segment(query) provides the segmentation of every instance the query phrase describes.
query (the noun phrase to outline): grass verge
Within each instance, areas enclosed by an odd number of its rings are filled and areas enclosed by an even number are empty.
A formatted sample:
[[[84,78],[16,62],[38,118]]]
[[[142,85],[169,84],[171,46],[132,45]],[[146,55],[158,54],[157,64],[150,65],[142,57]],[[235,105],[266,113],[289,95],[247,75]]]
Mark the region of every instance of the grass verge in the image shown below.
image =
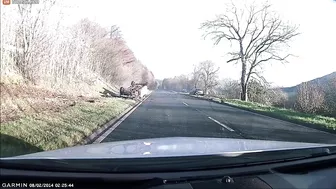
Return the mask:
[[[335,118],[318,115],[310,114],[303,113],[288,109],[274,107],[272,106],[266,106],[261,104],[250,102],[246,102],[239,100],[232,100],[226,99],[221,102],[229,105],[247,110],[272,117],[291,122],[315,128],[321,130],[333,133],[336,133],[336,120]]]
[[[101,99],[95,103],[81,102],[75,105],[59,112],[50,112],[27,116],[18,120],[7,122],[1,124],[1,136],[0,140],[1,144],[1,157],[7,157],[31,153],[48,150],[53,150],[67,147],[75,145],[88,136],[102,125],[117,116],[136,102],[128,100],[109,98],[105,99]]]

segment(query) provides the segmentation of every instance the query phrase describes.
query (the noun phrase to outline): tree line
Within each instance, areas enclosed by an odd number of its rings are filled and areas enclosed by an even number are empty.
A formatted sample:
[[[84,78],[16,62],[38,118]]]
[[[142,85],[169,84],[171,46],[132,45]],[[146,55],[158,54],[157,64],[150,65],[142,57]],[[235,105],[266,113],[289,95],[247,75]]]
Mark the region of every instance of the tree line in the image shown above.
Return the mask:
[[[155,85],[153,73],[138,59],[127,45],[118,26],[113,25],[112,27],[108,28],[103,27],[97,23],[85,18],[70,26],[63,24],[62,13],[56,8],[62,7],[62,3],[58,3],[54,0],[44,0],[37,5],[14,5],[2,7],[1,16],[1,42],[2,57],[1,61],[2,77],[8,78],[15,74],[19,75],[26,81],[36,84],[43,84],[52,87],[67,85],[75,86],[78,83],[85,83],[93,86],[98,79],[112,85],[120,86],[122,85],[129,86],[131,81],[142,82],[148,82],[151,87]]]
[[[200,62],[200,63],[193,66],[193,71],[189,76],[187,75],[182,75],[172,78],[165,78],[162,82],[161,88],[171,90],[184,91],[182,90],[188,91],[195,88],[199,88],[203,89],[205,94],[211,94],[213,91],[214,87],[218,85],[218,72],[220,68],[216,67],[215,63],[209,60],[208,60]]]
[[[288,93],[279,87],[273,87],[268,83],[262,82],[252,79],[248,86],[248,97],[249,101],[265,105],[296,110],[302,112],[336,117],[336,71],[329,80],[322,82],[304,82],[297,86],[294,93]],[[187,75],[182,75],[163,79],[160,85],[160,89],[177,91],[182,92],[189,92],[196,88],[207,91],[205,95],[219,97],[225,99],[240,99],[241,95],[241,86],[239,80],[227,79],[220,79],[216,78],[210,82],[217,85],[211,85],[211,88],[205,89],[210,85],[206,85],[199,75],[197,75],[195,71]]]

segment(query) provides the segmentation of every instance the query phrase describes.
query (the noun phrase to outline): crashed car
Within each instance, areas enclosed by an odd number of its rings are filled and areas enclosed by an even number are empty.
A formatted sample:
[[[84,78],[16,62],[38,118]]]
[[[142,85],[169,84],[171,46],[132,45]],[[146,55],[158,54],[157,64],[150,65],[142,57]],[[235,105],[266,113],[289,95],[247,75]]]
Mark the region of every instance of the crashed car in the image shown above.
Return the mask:
[[[193,95],[198,95],[203,96],[204,94],[203,90],[199,89],[195,89],[189,92],[191,93],[188,94]]]

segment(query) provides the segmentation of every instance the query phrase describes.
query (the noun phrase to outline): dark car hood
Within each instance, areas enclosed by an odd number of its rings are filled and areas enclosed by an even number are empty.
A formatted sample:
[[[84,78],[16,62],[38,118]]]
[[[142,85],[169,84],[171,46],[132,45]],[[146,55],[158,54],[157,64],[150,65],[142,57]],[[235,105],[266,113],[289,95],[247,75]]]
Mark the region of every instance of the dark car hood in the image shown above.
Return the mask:
[[[145,139],[125,141],[111,142],[79,146],[55,150],[36,153],[2,159],[33,159],[37,158],[50,159],[60,159],[111,158],[129,158],[150,157],[185,156],[210,155],[237,156],[241,154],[255,152],[270,151],[290,149],[297,149],[327,146],[333,146],[335,145],[308,143],[289,142],[239,139],[225,138],[209,138],[187,137],[173,137],[171,138],[161,138]]]

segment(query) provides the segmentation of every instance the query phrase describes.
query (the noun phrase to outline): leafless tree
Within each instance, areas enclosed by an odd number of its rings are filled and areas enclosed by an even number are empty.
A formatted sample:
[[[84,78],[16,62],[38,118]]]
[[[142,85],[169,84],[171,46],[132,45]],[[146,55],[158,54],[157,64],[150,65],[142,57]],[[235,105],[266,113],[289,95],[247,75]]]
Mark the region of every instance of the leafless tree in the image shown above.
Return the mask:
[[[295,108],[299,111],[307,113],[317,113],[325,108],[323,108],[324,100],[324,92],[322,88],[322,87],[315,83],[303,82],[305,83],[300,84],[299,89],[298,87],[297,97],[295,105]]]
[[[248,87],[249,94],[248,92],[248,97],[250,101],[260,103],[266,105],[271,105],[280,107],[284,107],[285,103],[287,99],[287,95],[277,88],[272,87],[269,83],[265,83],[257,80],[252,79],[249,84]]]
[[[287,94],[280,89],[278,88],[274,88],[270,90],[269,93],[271,97],[270,100],[271,105],[278,107],[284,108],[288,108],[289,105],[290,107],[289,101],[288,103],[289,98],[288,94]]]
[[[199,87],[198,86],[200,81],[201,72],[199,66],[199,65],[194,64],[193,67],[193,72],[191,74],[192,80],[191,78],[193,86],[195,88]]]
[[[240,9],[232,3],[227,9],[225,14],[219,15],[213,20],[207,21],[201,24],[201,28],[205,31],[204,37],[211,36],[216,46],[218,44],[224,39],[230,42],[232,47],[234,50],[228,53],[232,58],[226,62],[241,62],[241,99],[246,101],[247,99],[248,86],[249,80],[253,77],[260,80],[265,80],[258,72],[258,67],[262,67],[263,63],[274,61],[286,62],[286,59],[291,55],[282,53],[281,50],[285,47],[290,46],[288,44],[291,39],[299,34],[297,26],[293,26],[281,20],[279,16],[270,10],[271,5],[266,4],[261,7],[254,5]]]
[[[200,79],[202,80],[204,87],[204,93],[207,94],[208,94],[209,90],[212,90],[217,84],[218,86],[218,75],[219,67],[216,67],[215,63],[211,61],[207,60],[207,61],[200,62],[199,65]]]
[[[73,87],[88,89],[97,82],[116,87],[125,84],[128,86],[133,81],[140,82],[144,79],[150,83],[154,83],[154,76],[135,56],[122,37],[120,29],[114,25],[109,28],[105,28],[94,22],[84,18],[75,24],[70,26],[62,24],[61,17],[63,4],[54,0],[41,0],[40,5],[22,5],[5,7],[1,12],[1,71],[6,70],[6,76],[16,74],[22,76],[24,81],[33,81],[35,84],[53,88],[58,90],[62,88],[62,92],[81,91],[79,90],[73,90]]]
[[[261,82],[252,79],[249,84],[248,87],[248,91],[249,91],[248,95],[248,99],[253,102],[262,103],[260,104],[265,104],[269,105],[270,103],[270,98],[273,98],[269,95],[269,86],[265,85]]]
[[[189,78],[185,75],[181,75],[177,77],[176,78],[180,84],[180,88],[179,86],[180,91],[189,90]]]
[[[328,115],[330,115],[336,118],[336,73],[335,71],[334,77],[330,78],[330,80],[323,86],[324,90],[325,97],[324,106],[326,108],[325,113]]]
[[[49,1],[45,1],[35,8],[33,4],[18,5],[19,21],[16,33],[17,33],[15,41],[16,41],[16,64],[24,78],[32,81],[36,79],[35,76],[36,76],[34,71],[39,69],[38,66],[44,58],[48,57],[50,48],[48,48],[50,43],[51,36],[47,32],[46,18],[47,18],[51,9],[55,5],[55,0],[51,0]]]
[[[216,89],[223,98],[230,99],[236,99],[240,98],[240,85],[238,80],[226,79],[222,79],[224,80],[219,81],[219,83]]]
[[[1,17],[0,15],[1,23],[0,31],[1,37],[1,59],[0,57],[1,65],[0,63],[1,71],[1,81],[4,81],[4,78],[8,78],[8,75],[12,74],[16,72],[15,67],[14,59],[16,58],[16,47],[15,43],[16,33],[18,22],[19,21],[12,19],[8,19],[13,17],[15,16],[17,11],[14,9],[8,9],[8,7],[1,7]]]
[[[194,82],[192,78],[190,79],[188,76],[184,75],[180,75],[172,78],[167,78],[163,79],[162,83],[162,87],[161,88],[165,90],[171,90],[187,92],[184,90],[191,90],[194,86]]]

